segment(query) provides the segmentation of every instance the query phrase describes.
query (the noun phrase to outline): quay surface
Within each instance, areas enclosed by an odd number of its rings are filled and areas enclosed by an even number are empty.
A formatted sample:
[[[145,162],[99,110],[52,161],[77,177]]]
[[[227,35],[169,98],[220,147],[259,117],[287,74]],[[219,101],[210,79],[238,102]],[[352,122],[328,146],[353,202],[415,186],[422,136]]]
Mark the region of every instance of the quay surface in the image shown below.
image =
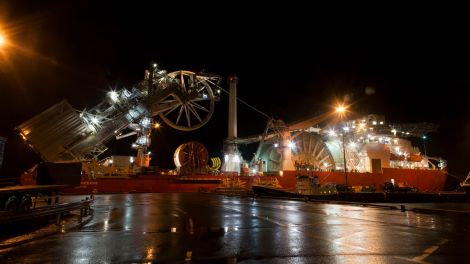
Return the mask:
[[[24,243],[0,250],[0,263],[247,263],[445,263],[466,263],[470,261],[470,213],[441,213],[437,211],[411,211],[421,204],[405,204],[406,210],[393,210],[382,207],[258,198],[193,193],[176,194],[137,194],[97,195],[93,205],[94,215],[90,222],[80,228],[59,232]],[[458,211],[470,212],[470,204],[458,204]],[[427,209],[446,209],[427,204]],[[76,200],[80,196],[70,196],[65,199]],[[453,204],[443,204],[448,210]]]

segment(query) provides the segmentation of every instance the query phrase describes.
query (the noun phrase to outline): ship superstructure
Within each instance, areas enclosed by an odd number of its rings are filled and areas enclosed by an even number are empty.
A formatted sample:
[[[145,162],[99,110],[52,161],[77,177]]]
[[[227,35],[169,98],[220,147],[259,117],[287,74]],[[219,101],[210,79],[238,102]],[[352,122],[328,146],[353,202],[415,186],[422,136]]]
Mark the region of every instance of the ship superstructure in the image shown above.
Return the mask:
[[[361,118],[338,122],[333,125],[324,125],[320,128],[318,124],[326,120],[329,115],[312,118],[306,121],[287,125],[281,121],[271,121],[265,134],[245,139],[238,140],[239,143],[251,143],[259,140],[259,147],[251,163],[245,163],[245,167],[249,165],[251,173],[274,174],[284,171],[296,170],[305,171],[341,171],[367,173],[381,173],[384,168],[427,170],[441,170],[446,168],[446,161],[441,158],[430,158],[417,147],[412,145],[411,137],[419,138],[434,131],[437,125],[427,123],[415,124],[398,124],[386,123],[384,116],[370,114]]]
[[[383,116],[371,114],[358,119],[347,121],[336,127],[332,127],[322,130],[322,136],[333,158],[335,166],[333,168],[337,170],[344,170],[346,165],[346,171],[367,172],[381,172],[382,168],[425,169],[443,169],[447,166],[444,159],[427,157],[417,146],[413,146],[410,138],[415,137],[421,138],[435,129],[435,125],[423,123],[421,124],[408,124],[404,125],[396,124],[388,124]]]

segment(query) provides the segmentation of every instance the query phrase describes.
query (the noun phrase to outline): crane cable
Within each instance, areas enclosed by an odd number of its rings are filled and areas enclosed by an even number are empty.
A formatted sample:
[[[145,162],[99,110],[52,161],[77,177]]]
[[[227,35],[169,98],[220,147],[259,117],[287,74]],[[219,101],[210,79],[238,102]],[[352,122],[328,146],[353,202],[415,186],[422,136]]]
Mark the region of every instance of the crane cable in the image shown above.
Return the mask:
[[[246,102],[241,99],[237,97],[237,100],[242,103],[249,107],[253,110],[264,116],[269,119],[272,119],[272,117],[271,117],[260,110],[252,106]],[[209,80],[207,80],[219,89],[226,93],[226,94],[230,94],[230,93],[221,87],[217,84]]]

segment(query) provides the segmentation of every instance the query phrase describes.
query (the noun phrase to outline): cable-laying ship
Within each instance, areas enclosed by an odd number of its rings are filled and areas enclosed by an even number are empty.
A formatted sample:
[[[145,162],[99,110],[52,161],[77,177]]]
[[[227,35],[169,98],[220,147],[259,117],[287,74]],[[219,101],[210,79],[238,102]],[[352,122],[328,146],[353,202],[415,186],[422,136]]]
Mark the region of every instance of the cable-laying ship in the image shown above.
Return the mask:
[[[82,185],[67,191],[76,193],[161,192],[180,192],[213,191],[218,187],[234,186],[227,181],[236,182],[248,190],[255,180],[270,182],[275,180],[286,189],[295,190],[298,175],[316,177],[319,184],[333,183],[349,186],[356,191],[371,190],[382,191],[387,181],[397,188],[410,186],[422,192],[437,192],[443,189],[447,175],[446,163],[443,159],[427,157],[406,138],[426,135],[435,130],[435,125],[423,123],[402,125],[387,123],[381,115],[369,115],[355,120],[343,120],[325,125],[326,121],[337,119],[338,115],[334,111],[299,122],[288,124],[280,120],[269,119],[265,132],[260,135],[244,138],[237,137],[236,98],[237,77],[230,77],[229,108],[229,135],[224,144],[224,157],[214,157],[210,159],[206,148],[198,142],[189,142],[180,146],[175,152],[174,158],[176,169],[161,171],[150,166],[148,150],[152,128],[158,127],[153,118],[158,117],[170,126],[178,130],[191,131],[200,128],[210,119],[223,88],[219,86],[221,77],[209,74],[198,74],[188,71],[177,71],[169,73],[154,64],[145,74],[144,80],[130,90],[125,89],[110,91],[102,102],[90,110],[76,111],[68,102],[63,101],[17,127],[25,142],[37,152],[45,162],[59,163],[82,163]],[[131,146],[137,150],[137,156],[116,156],[100,158],[107,149],[106,143],[113,138],[119,139],[136,135],[136,140]],[[238,149],[239,144],[258,144],[258,149],[251,161],[244,161]],[[22,176],[23,183],[31,183],[34,179],[34,172]]]

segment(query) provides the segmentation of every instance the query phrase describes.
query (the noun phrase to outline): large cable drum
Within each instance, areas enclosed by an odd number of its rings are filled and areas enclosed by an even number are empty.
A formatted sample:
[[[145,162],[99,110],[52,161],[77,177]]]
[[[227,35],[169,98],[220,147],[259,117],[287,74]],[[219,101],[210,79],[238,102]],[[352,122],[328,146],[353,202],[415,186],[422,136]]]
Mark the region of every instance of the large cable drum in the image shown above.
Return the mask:
[[[183,144],[179,146],[176,150],[174,154],[174,162],[180,174],[203,173],[207,173],[208,156],[208,152],[205,146],[201,143],[195,141],[191,141]]]
[[[295,147],[292,151],[292,159],[295,165],[299,169],[329,169],[334,168],[335,163],[332,155],[330,151],[323,140],[318,134],[305,132],[296,137],[294,141],[295,143]]]
[[[303,170],[309,169],[310,170],[319,169],[328,170],[335,167],[335,163],[332,154],[323,140],[319,135],[314,133],[305,132],[292,139],[293,145],[291,152],[291,158],[296,169]],[[282,160],[282,148],[279,146],[270,142],[271,143],[266,143],[261,146],[260,157],[267,162],[266,170],[270,172],[281,170]]]
[[[177,86],[171,86],[172,91],[167,93],[161,98],[156,97],[155,107],[153,110],[154,115],[158,113],[161,119],[173,128],[184,131],[191,131],[200,128],[208,122],[214,112],[215,102],[217,98],[214,94],[211,87],[211,77],[201,76],[189,71],[175,71],[167,75],[176,82]]]

